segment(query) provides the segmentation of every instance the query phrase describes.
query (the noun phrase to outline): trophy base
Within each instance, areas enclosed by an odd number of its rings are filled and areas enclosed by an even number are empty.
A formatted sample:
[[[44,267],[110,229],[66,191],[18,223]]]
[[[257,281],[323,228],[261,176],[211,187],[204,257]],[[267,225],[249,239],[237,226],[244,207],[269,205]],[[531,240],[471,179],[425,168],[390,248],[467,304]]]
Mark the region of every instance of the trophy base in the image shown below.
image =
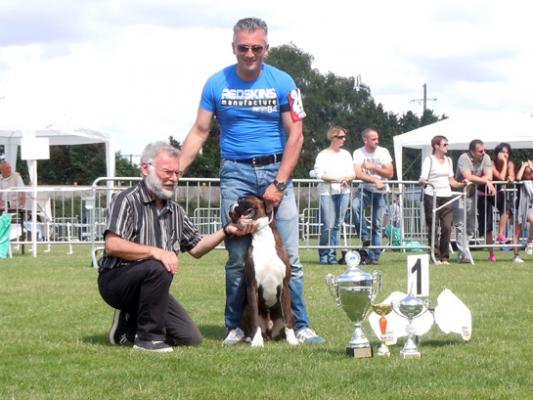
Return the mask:
[[[372,347],[365,347],[357,348],[347,347],[346,350],[346,354],[349,356],[357,359],[362,358],[369,358],[373,357],[373,351]]]
[[[384,344],[382,344],[379,348],[376,354],[378,355],[376,356],[389,357],[390,357],[390,352],[388,347]]]
[[[417,359],[421,358],[421,353],[417,351],[409,351],[407,352],[400,352],[400,354],[401,358],[406,359]]]

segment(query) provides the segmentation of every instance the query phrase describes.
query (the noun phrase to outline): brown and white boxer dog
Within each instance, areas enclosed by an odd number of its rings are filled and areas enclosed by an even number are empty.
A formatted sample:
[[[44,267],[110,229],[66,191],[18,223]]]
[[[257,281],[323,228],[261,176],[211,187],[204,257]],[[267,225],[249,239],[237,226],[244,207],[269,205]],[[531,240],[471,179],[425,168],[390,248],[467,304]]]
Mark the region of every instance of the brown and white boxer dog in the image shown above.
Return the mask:
[[[246,292],[247,297],[242,320],[242,327],[246,337],[251,338],[251,347],[263,347],[264,339],[274,339],[284,335],[290,346],[299,344],[293,329],[293,316],[291,308],[291,299],[288,285],[290,280],[291,270],[287,253],[273,219],[273,210],[263,199],[254,195],[247,195],[238,199],[237,203],[230,210],[230,217],[233,223],[253,223],[257,225],[257,229],[252,235],[252,241],[248,251],[245,263],[245,270]]]

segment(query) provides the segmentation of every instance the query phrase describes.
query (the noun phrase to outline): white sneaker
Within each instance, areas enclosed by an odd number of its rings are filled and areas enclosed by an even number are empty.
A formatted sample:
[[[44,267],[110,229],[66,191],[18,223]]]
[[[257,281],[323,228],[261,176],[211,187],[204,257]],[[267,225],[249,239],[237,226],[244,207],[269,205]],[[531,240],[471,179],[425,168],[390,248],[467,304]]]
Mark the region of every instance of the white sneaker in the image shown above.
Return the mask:
[[[533,242],[529,242],[525,250],[526,254],[530,256],[533,255]]]
[[[240,328],[236,328],[231,330],[230,330],[223,342],[223,345],[227,345],[229,346],[234,345],[240,342],[244,339],[244,333]]]
[[[316,332],[312,329],[308,327],[306,327],[301,329],[296,332],[296,337],[299,341],[301,343],[309,343],[318,344],[325,343],[325,339],[322,337],[316,334]]]
[[[516,255],[514,256],[512,261],[515,263],[524,263],[524,261],[520,256]]]

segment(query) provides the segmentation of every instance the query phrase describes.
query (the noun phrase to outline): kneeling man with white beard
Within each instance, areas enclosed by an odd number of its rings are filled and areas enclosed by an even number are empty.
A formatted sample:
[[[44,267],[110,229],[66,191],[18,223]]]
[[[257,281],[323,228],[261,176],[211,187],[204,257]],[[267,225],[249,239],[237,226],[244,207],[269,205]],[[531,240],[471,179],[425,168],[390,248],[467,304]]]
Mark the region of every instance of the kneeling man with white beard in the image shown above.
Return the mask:
[[[110,344],[125,344],[133,342],[134,349],[158,352],[171,352],[174,345],[198,345],[202,339],[200,331],[184,309],[169,292],[173,276],[180,269],[177,253],[187,251],[197,259],[218,245],[226,235],[246,235],[254,231],[256,226],[231,224],[210,235],[201,236],[182,208],[172,200],[181,172],[179,168],[179,151],[165,142],[156,142],[146,147],[141,158],[140,169],[143,179],[139,184],[116,195],[109,209],[108,220],[104,234],[105,244],[104,256],[99,260],[99,271],[98,284],[100,293],[105,302],[116,309],[109,335]]]

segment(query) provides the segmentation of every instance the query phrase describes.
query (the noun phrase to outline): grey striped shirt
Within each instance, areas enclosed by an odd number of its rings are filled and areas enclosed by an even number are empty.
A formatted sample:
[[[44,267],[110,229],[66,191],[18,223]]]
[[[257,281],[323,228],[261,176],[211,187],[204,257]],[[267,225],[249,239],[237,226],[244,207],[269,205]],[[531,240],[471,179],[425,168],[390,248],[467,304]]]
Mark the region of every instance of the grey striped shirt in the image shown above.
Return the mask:
[[[172,200],[168,200],[162,209],[158,209],[143,180],[138,185],[117,194],[110,205],[108,220],[104,234],[104,238],[109,231],[124,239],[132,242],[156,247],[175,252],[187,251],[196,246],[201,239],[201,236],[197,229],[187,216],[181,206]],[[106,255],[105,253],[99,261],[100,268],[112,268],[118,265],[125,265],[135,262]]]

